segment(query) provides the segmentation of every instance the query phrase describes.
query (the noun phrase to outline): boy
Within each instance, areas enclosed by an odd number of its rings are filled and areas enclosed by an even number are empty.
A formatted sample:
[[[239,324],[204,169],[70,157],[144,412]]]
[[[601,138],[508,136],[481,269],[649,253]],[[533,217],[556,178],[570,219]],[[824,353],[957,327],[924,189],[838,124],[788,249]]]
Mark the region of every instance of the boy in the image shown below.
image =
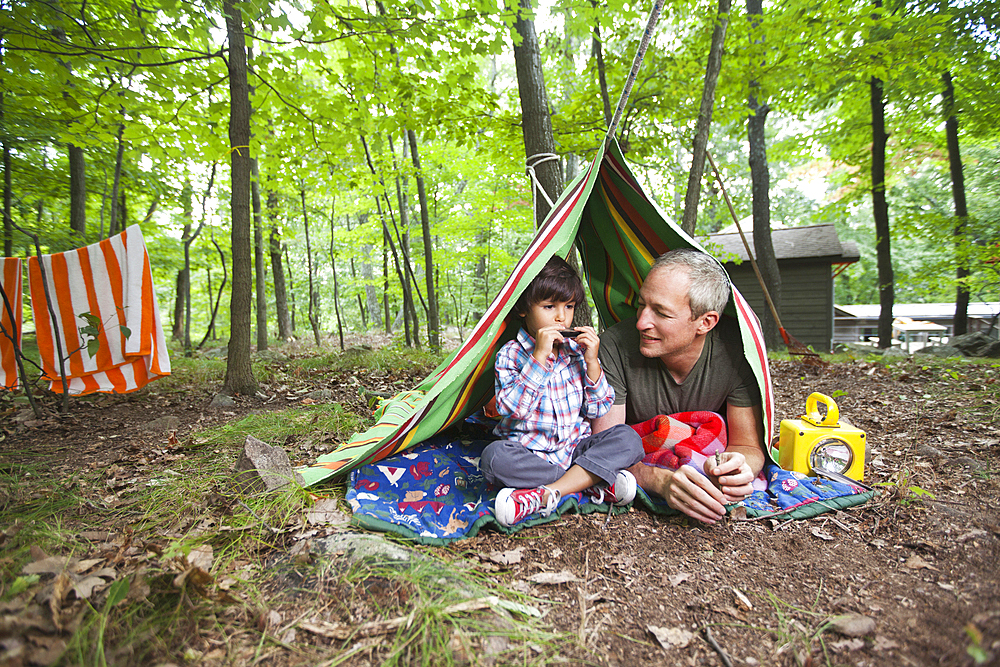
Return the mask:
[[[495,500],[494,515],[503,526],[511,526],[536,513],[548,517],[564,494],[583,491],[596,502],[608,501],[620,506],[632,502],[636,491],[636,479],[625,469],[640,461],[644,454],[641,439],[631,427],[622,424],[599,434],[591,434],[590,420],[606,414],[614,402],[614,391],[609,387],[598,359],[599,339],[593,327],[578,327],[570,331],[575,306],[585,298],[582,282],[571,266],[558,256],[552,258],[519,298],[513,310],[524,322],[516,337],[502,348],[496,358],[496,407],[502,419],[493,432],[504,439],[490,443],[484,451],[479,465],[487,481],[504,487]]]

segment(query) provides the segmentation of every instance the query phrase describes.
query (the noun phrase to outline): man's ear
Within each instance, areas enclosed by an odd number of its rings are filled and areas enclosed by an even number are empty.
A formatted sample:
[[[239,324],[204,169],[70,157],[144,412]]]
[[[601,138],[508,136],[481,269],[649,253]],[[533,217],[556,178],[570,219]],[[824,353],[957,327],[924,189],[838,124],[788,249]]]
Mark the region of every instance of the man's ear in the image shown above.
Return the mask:
[[[696,333],[703,335],[706,334],[714,328],[718,324],[720,317],[719,313],[716,311],[707,311],[700,319],[699,326]]]

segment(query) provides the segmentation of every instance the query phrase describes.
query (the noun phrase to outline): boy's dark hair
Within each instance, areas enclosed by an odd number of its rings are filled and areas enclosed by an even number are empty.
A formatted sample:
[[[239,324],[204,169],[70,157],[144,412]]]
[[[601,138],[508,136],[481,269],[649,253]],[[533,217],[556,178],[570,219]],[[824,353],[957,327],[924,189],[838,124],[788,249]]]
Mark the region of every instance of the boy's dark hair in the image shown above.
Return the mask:
[[[547,263],[519,297],[515,304],[512,312],[518,316],[527,312],[531,306],[546,300],[573,302],[578,305],[582,304],[585,298],[585,293],[581,279],[574,269],[561,257],[553,256]]]

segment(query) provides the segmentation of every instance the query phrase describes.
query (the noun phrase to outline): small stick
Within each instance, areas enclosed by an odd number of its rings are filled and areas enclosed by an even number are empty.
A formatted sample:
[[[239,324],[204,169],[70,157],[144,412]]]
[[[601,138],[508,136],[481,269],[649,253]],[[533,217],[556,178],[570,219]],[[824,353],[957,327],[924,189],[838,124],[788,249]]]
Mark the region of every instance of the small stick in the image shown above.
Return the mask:
[[[733,663],[727,654],[714,638],[709,627],[706,625],[701,628],[703,634],[706,640],[717,653],[722,661],[725,667],[733,667]]]

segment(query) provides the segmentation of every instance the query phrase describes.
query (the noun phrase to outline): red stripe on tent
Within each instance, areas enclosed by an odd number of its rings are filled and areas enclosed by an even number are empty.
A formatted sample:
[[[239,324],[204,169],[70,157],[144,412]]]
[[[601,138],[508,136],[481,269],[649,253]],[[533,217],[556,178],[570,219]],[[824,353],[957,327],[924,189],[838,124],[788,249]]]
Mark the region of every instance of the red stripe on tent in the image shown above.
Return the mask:
[[[769,441],[773,427],[773,415],[774,411],[773,400],[773,392],[769,372],[766,349],[763,343],[761,332],[751,325],[752,338],[754,342],[756,355],[760,362],[763,376],[764,394],[761,398],[765,408],[764,420],[768,431],[765,435],[765,445],[769,446]],[[740,294],[734,288],[733,297],[741,317],[749,323],[757,321],[757,317]]]

